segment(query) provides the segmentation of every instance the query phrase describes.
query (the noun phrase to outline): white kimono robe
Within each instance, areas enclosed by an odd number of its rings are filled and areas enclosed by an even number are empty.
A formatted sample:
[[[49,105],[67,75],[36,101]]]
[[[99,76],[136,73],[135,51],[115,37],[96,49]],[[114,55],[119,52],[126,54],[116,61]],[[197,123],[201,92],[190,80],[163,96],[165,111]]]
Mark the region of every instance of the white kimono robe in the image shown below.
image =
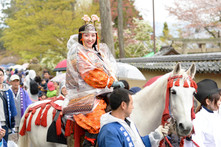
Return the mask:
[[[192,135],[192,140],[196,142],[200,147],[221,147],[221,118],[218,113],[214,112],[210,112],[206,109],[204,107],[196,114],[196,118],[193,121],[194,128],[195,132],[196,133]],[[195,145],[190,141],[185,140],[184,146],[187,147],[194,147]]]

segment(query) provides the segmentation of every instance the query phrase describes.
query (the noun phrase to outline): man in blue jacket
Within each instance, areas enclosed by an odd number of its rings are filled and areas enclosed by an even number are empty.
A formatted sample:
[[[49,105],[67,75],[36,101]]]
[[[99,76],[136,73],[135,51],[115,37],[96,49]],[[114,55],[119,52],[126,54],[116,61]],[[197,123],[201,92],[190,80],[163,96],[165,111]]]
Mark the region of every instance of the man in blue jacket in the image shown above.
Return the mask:
[[[4,128],[6,132],[4,138],[4,139],[7,143],[8,139],[8,129],[10,129],[14,128],[15,124],[15,120],[14,118],[17,114],[16,108],[12,92],[7,84],[3,83],[4,81],[4,72],[0,67],[0,120],[3,130]]]
[[[112,111],[101,116],[101,128],[98,137],[98,146],[101,147],[144,147],[159,146],[159,142],[163,139],[164,136],[168,134],[169,127],[166,124],[164,128],[161,124],[155,131],[150,133],[149,135],[142,137],[139,134],[134,124],[129,117],[132,111],[133,107],[133,100],[131,95],[129,91],[125,89],[122,88],[116,89],[111,93],[110,98],[110,104]]]

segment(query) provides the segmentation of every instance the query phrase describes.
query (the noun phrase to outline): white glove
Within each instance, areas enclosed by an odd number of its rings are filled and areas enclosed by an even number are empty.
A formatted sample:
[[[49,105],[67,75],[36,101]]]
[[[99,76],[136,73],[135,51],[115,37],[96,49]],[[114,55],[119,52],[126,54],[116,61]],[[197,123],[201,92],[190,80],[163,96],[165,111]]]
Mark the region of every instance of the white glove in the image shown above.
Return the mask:
[[[158,147],[160,142],[164,137],[165,136],[167,136],[169,131],[169,124],[165,124],[164,126],[160,125],[155,131],[150,133],[149,136],[149,137],[151,144],[152,147]]]
[[[123,82],[119,81],[114,81],[112,85],[111,86],[111,87],[118,88],[124,88],[125,86]]]
[[[168,124],[163,125],[165,126],[161,125],[154,131],[157,132],[161,135],[161,138],[163,138],[163,137],[168,135],[169,129],[169,124]]]

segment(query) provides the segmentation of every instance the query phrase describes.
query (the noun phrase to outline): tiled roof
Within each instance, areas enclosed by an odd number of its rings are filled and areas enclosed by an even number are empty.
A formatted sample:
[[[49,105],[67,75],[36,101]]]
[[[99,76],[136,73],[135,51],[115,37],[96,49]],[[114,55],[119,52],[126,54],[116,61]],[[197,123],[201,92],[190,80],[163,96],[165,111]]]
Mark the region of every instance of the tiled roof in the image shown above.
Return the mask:
[[[127,63],[135,66],[140,69],[150,70],[157,71],[167,71],[165,72],[171,71],[177,62],[180,62],[182,66],[182,68],[187,69],[189,68],[192,63],[195,63],[197,72],[200,73],[221,73],[221,52],[216,52],[218,53],[208,53],[194,54],[176,55],[156,56],[150,57],[130,58],[121,58],[116,61],[120,62]]]
[[[172,46],[164,46],[162,47],[161,47],[160,51],[159,51],[153,56],[159,56],[168,55],[172,55],[181,54],[175,50]]]

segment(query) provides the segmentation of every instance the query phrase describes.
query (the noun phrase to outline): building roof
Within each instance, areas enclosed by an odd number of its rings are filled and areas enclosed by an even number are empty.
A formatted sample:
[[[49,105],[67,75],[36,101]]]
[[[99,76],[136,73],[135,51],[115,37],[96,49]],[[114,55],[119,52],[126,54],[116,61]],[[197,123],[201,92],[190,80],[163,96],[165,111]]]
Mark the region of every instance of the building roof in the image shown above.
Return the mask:
[[[182,66],[184,69],[188,69],[192,63],[195,63],[196,67],[197,73],[221,73],[221,52],[216,52],[218,53],[211,53],[191,54],[174,55],[156,56],[149,57],[129,58],[121,58],[116,61],[120,62],[127,63],[135,66],[140,69],[155,71],[163,71],[167,72],[171,71],[176,64],[176,63],[180,62]]]
[[[160,51],[159,51],[153,56],[157,56],[170,55],[174,55],[181,54],[175,50],[172,46],[164,46],[162,47],[161,47]]]

